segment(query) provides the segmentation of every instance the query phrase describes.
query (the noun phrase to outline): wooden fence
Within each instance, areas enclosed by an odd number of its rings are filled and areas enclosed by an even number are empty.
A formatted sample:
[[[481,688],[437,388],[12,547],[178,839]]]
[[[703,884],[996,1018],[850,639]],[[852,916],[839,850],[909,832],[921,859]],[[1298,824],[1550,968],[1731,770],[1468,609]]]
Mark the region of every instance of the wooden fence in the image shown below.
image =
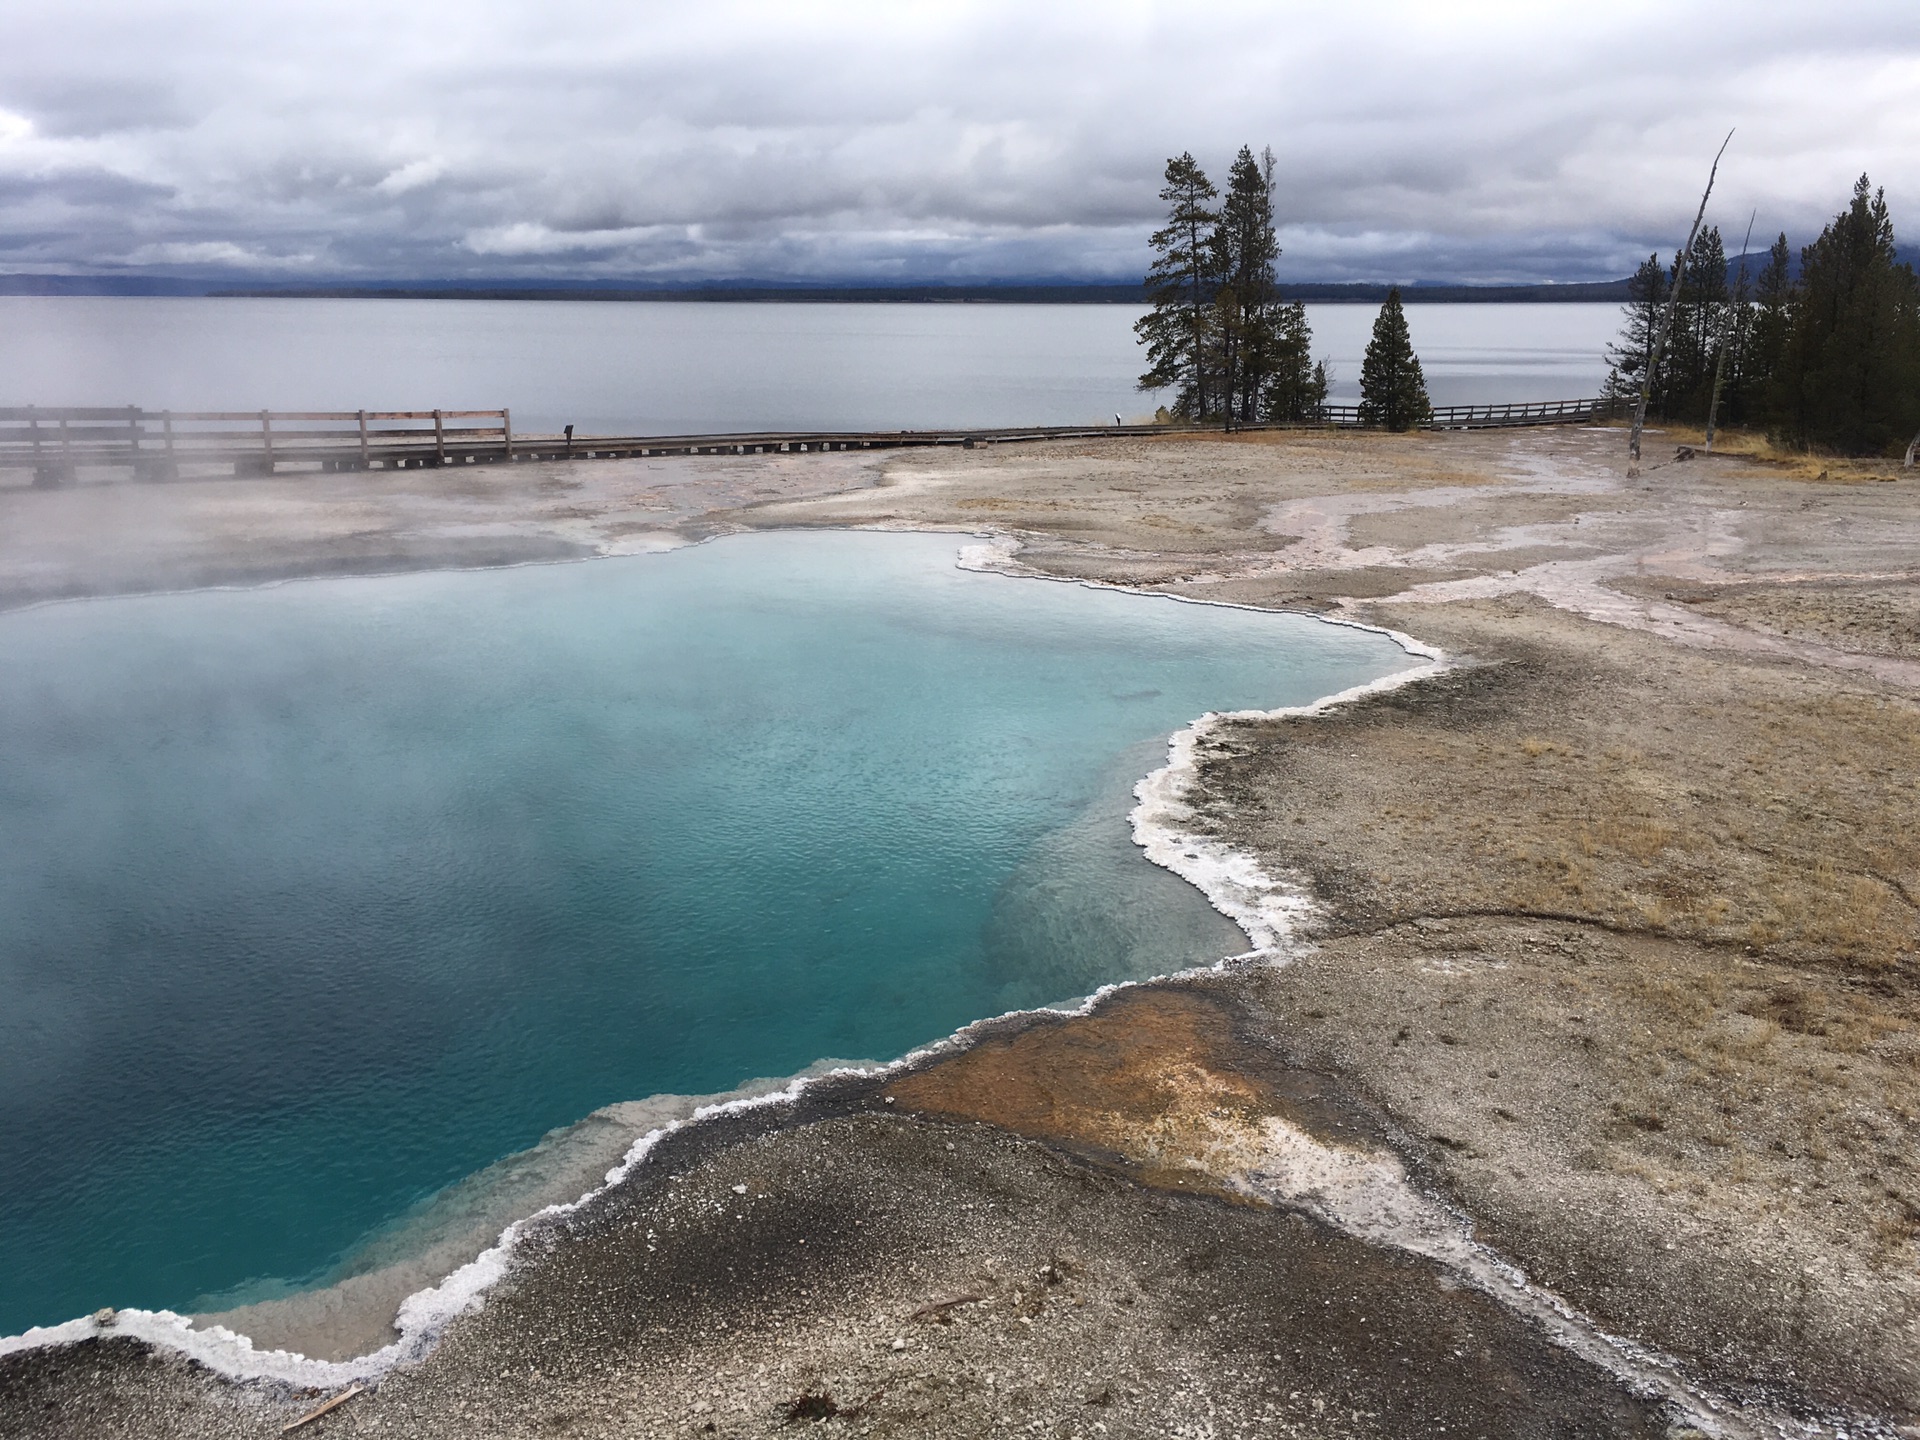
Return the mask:
[[[1617,417],[1627,412],[1623,401],[1602,397],[1567,400],[1433,407],[1424,428],[1439,430],[1470,429],[1578,423]],[[1324,405],[1318,412],[1322,422],[1340,428],[1364,428],[1357,405]]]
[[[330,470],[468,463],[478,458],[511,461],[516,455],[508,410],[384,412],[183,412],[117,408],[17,408],[0,408],[0,467],[32,469],[37,484],[56,485],[74,478],[80,467],[130,467],[139,478],[177,478],[183,465],[230,465],[236,474],[270,474],[283,465],[311,465]]]

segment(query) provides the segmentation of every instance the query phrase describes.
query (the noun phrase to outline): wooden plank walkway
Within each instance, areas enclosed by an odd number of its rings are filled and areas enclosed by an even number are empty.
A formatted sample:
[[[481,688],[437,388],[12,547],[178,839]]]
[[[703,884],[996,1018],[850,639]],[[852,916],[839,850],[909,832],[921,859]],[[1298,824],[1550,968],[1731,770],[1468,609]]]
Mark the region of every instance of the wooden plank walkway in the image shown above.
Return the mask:
[[[139,479],[177,479],[186,468],[228,468],[237,476],[303,469],[333,471],[661,456],[768,454],[1014,443],[1056,439],[1101,439],[1218,431],[1218,426],[1172,425],[1052,426],[929,431],[767,432],[665,436],[628,435],[514,434],[509,410],[378,412],[181,412],[118,408],[0,408],[0,470],[30,470],[37,486],[53,487],[74,481],[82,469],[125,468]],[[1428,428],[1453,429],[1576,423],[1609,417],[1615,406],[1603,399],[1435,408]],[[1235,429],[1361,428],[1357,406],[1324,406],[1315,421],[1290,426],[1254,425]]]

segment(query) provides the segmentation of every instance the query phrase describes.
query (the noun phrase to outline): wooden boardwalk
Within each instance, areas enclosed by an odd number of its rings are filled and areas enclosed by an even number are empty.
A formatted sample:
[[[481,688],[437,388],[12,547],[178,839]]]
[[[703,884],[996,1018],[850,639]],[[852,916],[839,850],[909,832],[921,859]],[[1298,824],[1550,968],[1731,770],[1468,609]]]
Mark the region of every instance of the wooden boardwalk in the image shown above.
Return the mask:
[[[73,479],[82,468],[125,467],[142,479],[178,478],[184,467],[229,467],[234,474],[270,474],[281,468],[360,469],[468,463],[480,456],[510,461],[516,454],[508,411],[340,412],[181,412],[118,408],[20,408],[0,408],[0,468],[31,469],[38,485],[54,486]]]
[[[1015,443],[1055,439],[1104,439],[1218,431],[1218,426],[1146,424],[868,432],[770,432],[661,436],[514,434],[509,410],[378,412],[178,412],[120,408],[0,408],[0,470],[30,471],[37,486],[54,487],[76,480],[82,470],[125,469],[138,479],[163,480],[209,470],[262,476],[285,470],[339,471],[651,456],[742,455]],[[1615,407],[1603,399],[1435,408],[1428,429],[1460,429],[1587,422],[1611,416]],[[1315,421],[1293,426],[1253,425],[1236,429],[1361,428],[1357,406],[1324,406]]]

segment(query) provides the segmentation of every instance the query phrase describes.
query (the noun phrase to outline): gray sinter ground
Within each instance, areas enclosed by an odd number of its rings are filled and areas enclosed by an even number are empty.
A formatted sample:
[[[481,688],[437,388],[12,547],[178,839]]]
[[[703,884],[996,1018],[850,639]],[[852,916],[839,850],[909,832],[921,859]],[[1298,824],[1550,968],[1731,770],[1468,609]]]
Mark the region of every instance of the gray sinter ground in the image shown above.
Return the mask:
[[[1051,445],[766,469],[767,485],[843,493],[807,500],[752,494],[740,465],[684,461],[675,476],[735,488],[681,525],[923,524],[1015,536],[1030,567],[1248,603],[1334,609],[1433,638],[1462,662],[1447,678],[1325,721],[1239,728],[1205,758],[1200,823],[1309,883],[1326,905],[1318,948],[1291,966],[1229,980],[1250,1032],[1379,1108],[1387,1142],[1530,1273],[1621,1334],[1676,1353],[1700,1382],[1745,1399],[1763,1432],[1831,1435],[1834,1410],[1853,1412],[1848,1433],[1920,1434],[1920,1191],[1911,1160],[1920,1142],[1920,787],[1913,621],[1920,490],[1893,470],[1765,455],[1668,465],[1629,485],[1617,431],[1390,437],[1310,435]],[[1065,1153],[1044,1104],[964,1127],[876,1112],[708,1150],[669,1190],[636,1186],[460,1326],[437,1357],[314,1427],[397,1433],[786,1433],[834,1400],[829,1433],[1440,1435],[1674,1433],[1610,1381],[1416,1261],[1355,1244],[1288,1210],[1145,1187],[1115,1156],[1161,1154],[1172,1115],[1206,1130],[1230,1072],[1180,1098],[1190,1059],[1173,1048],[1151,1105],[1102,1117],[1082,1088],[1084,1146]],[[270,1433],[301,1401],[226,1384],[115,1341],[7,1359],[0,1421],[19,1434]],[[644,517],[609,469],[473,478],[454,518],[432,497],[314,491],[328,531],[378,529],[420,564],[449,526],[617,550]],[[231,550],[253,526],[280,544],[284,568],[329,569],[326,546],[297,538],[309,520],[227,484],[160,526],[89,545],[86,562],[49,562],[37,539],[78,521],[9,494],[0,591],[12,597],[116,587],[173,559]],[[1050,1053],[1022,1073],[1044,1095],[1065,1084]],[[946,1325],[907,1316],[963,1292]]]
[[[797,1129],[746,1125],[667,1150],[650,1174],[534,1248],[533,1263],[455,1330],[428,1366],[398,1373],[322,1422],[326,1434],[557,1436],[779,1435],[819,1422],[838,1435],[1319,1435],[1629,1436],[1667,1434],[1657,1412],[1428,1264],[1373,1250],[1297,1213],[1153,1190],[987,1125],[950,1125],[887,1112],[870,1085]],[[313,1402],[267,1390],[242,1390],[109,1340],[9,1362],[0,1435],[242,1435],[268,1434]]]

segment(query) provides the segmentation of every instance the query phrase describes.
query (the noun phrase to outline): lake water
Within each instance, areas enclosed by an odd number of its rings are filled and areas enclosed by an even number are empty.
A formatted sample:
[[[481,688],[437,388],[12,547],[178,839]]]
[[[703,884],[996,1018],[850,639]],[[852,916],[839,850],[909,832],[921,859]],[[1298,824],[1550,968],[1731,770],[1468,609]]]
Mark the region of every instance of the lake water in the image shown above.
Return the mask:
[[[835,1055],[888,1059],[976,1018],[1222,957],[1244,943],[1192,888],[1146,862],[1127,837],[1130,785],[1161,762],[1165,735],[1208,709],[1299,703],[1406,667],[1406,655],[1382,636],[1317,621],[960,571],[954,536],[780,533],[743,536],[657,556],[63,604],[0,619],[0,1334],[110,1306],[212,1308],[296,1290],[433,1192],[603,1105],[665,1091],[702,1094]]]
[[[139,405],[150,409],[299,410],[511,408],[520,431],[647,434],[788,430],[929,428],[1108,423],[1115,414],[1147,419],[1160,399],[1133,388],[1145,361],[1131,330],[1138,308],[1101,305],[522,302],[61,297],[0,297],[0,405]],[[1606,304],[1414,304],[1406,310],[1435,404],[1577,398],[1597,394],[1606,374],[1602,353],[1619,328],[1620,307]],[[1378,307],[1358,305],[1309,306],[1317,352],[1332,364],[1335,401],[1357,400],[1360,363]]]

